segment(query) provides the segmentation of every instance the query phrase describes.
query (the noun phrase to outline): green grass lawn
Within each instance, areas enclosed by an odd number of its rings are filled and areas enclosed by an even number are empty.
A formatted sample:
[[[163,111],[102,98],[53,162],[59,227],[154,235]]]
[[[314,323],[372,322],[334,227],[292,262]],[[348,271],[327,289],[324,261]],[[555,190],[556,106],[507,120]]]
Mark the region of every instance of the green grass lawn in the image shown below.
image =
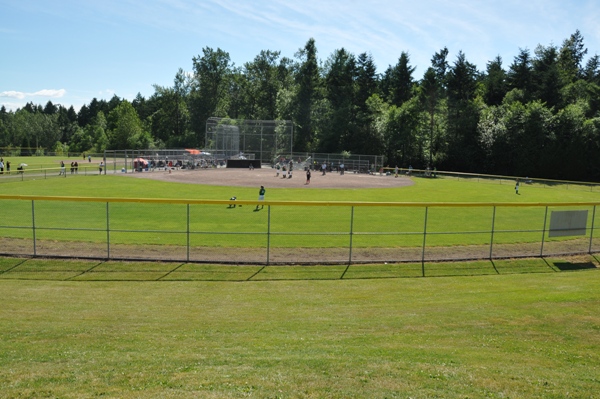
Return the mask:
[[[339,267],[314,268],[314,274],[325,278],[317,280],[307,278],[307,268],[272,268],[257,281],[227,282],[227,274],[252,276],[258,269],[203,266],[203,272],[224,277],[221,281],[110,282],[107,278],[138,274],[146,280],[166,272],[163,264],[101,264],[32,260],[16,267],[30,273],[92,275],[95,268],[98,280],[46,281],[0,280],[3,304],[0,309],[0,397],[61,397],[173,398],[178,397],[227,398],[539,398],[594,397],[600,386],[600,290],[600,275],[597,270],[559,271],[551,260],[545,267],[546,273],[499,274],[465,277],[409,278],[352,278],[350,270],[341,281]],[[178,273],[199,277],[200,265],[182,265]],[[516,263],[496,266],[499,271],[519,268]],[[0,269],[14,268],[13,260],[3,260]],[[456,263],[445,267],[458,272],[464,268]],[[353,277],[369,273],[356,268]]]

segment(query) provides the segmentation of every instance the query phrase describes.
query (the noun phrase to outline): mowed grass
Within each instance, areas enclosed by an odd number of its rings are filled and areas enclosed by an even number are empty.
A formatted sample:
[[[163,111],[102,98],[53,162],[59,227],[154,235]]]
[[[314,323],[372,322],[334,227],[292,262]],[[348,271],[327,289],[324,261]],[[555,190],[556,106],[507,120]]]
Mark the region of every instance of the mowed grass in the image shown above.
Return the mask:
[[[536,398],[594,397],[600,386],[600,278],[595,257],[576,261],[557,259],[509,260],[489,262],[290,267],[72,261],[0,258],[0,397],[225,398]],[[596,195],[579,191],[525,188],[518,198],[510,187],[417,178],[415,186],[397,189],[361,190],[267,190],[267,200],[422,201],[495,201],[566,202],[596,201]],[[166,184],[114,176],[82,177],[44,181],[0,184],[0,194],[162,198],[230,198],[232,188]],[[41,224],[66,223],[100,224],[106,208],[78,209],[72,203],[45,211]],[[229,216],[230,229],[264,213],[220,207],[203,215],[208,218],[220,211]],[[31,203],[14,201],[0,211],[4,222],[16,213],[31,214]],[[132,214],[132,224],[139,217],[162,217],[163,208]],[[257,189],[235,188],[238,198],[255,199]],[[449,215],[455,224],[462,218]],[[427,278],[419,278],[423,266]],[[317,223],[324,213],[313,217]]]
[[[319,207],[278,205],[271,208],[270,233],[276,236],[271,242],[272,247],[338,247],[347,245],[350,223],[356,234],[353,243],[354,247],[421,246],[425,207],[356,207],[336,206]],[[600,200],[600,194],[595,192],[523,185],[520,195],[515,195],[512,185],[438,179],[415,179],[413,186],[382,189],[302,189],[272,189],[267,186],[267,201],[317,201],[384,202],[457,202],[530,203],[595,202]],[[178,184],[132,178],[116,175],[101,176],[72,176],[68,178],[0,184],[0,194],[119,198],[209,199],[226,200],[235,195],[239,200],[256,201],[257,188],[212,186],[195,184]],[[187,227],[187,205],[171,204],[110,203],[110,228],[125,231],[110,238],[113,243],[183,245]],[[191,205],[189,230],[200,234],[192,237],[191,245],[205,245],[219,247],[263,247],[265,239],[247,240],[242,235],[249,233],[266,234],[269,217],[266,211],[253,213],[253,205],[231,209],[224,205]],[[70,240],[100,242],[105,239],[107,209],[105,203],[37,201],[35,211],[39,239]],[[427,243],[435,246],[488,244],[494,209],[490,207],[472,207],[446,208],[433,207],[428,210],[428,232],[444,232]],[[498,207],[493,227],[498,231],[510,231],[510,234],[497,234],[494,239],[499,243],[509,243],[539,241],[540,234],[530,232],[543,230],[545,219],[545,207],[534,206],[516,208]],[[2,201],[2,226],[30,226],[32,210],[28,201]],[[4,230],[10,237],[27,238],[31,236],[30,228]],[[568,209],[589,210],[588,225],[598,225],[598,220],[593,220],[593,208],[573,206]],[[86,233],[60,228],[92,230]],[[219,232],[227,234],[213,235],[205,232]],[[240,233],[234,239],[228,233]],[[387,235],[372,235],[381,232]]]
[[[594,397],[600,386],[600,275],[596,268],[579,271],[461,277],[321,280],[297,280],[291,279],[238,282],[186,282],[34,281],[0,280],[3,304],[0,309],[0,398],[53,397],[175,398],[184,397],[221,398],[539,398]],[[72,272],[84,272],[88,266],[76,262],[62,268]],[[165,272],[159,266],[139,265],[145,273]],[[46,264],[47,274],[62,267]],[[127,271],[123,264],[115,273]]]

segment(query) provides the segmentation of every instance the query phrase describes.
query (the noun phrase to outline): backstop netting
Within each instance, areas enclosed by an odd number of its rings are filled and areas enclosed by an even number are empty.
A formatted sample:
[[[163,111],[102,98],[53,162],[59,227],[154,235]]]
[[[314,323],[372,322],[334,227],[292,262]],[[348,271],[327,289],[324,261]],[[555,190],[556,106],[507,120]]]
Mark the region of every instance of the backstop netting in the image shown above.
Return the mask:
[[[293,121],[279,120],[250,120],[210,117],[206,123],[205,150],[210,153],[217,159],[256,159],[263,163],[271,164],[278,154],[292,152],[293,140]]]

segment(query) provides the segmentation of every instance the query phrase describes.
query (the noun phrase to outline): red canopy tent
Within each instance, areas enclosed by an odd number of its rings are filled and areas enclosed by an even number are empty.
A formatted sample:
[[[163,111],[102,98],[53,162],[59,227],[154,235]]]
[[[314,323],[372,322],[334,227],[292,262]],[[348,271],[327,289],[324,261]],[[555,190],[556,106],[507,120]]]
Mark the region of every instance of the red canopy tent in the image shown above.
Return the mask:
[[[145,168],[147,168],[149,163],[148,162],[146,159],[142,158],[135,158],[133,161],[133,165],[134,169]]]

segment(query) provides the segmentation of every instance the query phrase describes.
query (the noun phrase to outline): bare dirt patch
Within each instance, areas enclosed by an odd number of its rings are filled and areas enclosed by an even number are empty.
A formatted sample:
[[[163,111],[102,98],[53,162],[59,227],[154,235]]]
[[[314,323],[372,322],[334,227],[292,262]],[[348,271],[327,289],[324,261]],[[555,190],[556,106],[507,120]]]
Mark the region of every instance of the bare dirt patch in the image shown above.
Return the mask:
[[[258,187],[262,185],[272,188],[337,188],[341,189],[354,188],[384,188],[410,186],[414,184],[411,178],[402,175],[397,178],[393,176],[346,173],[342,175],[336,172],[327,173],[323,176],[321,172],[313,171],[310,184],[306,184],[306,175],[304,171],[295,171],[292,178],[282,178],[281,172],[277,178],[275,169],[267,168],[256,169],[252,170],[228,168],[212,168],[214,169],[178,170],[167,171],[157,170],[150,172],[138,172],[126,174],[127,176],[179,183],[227,186]]]

